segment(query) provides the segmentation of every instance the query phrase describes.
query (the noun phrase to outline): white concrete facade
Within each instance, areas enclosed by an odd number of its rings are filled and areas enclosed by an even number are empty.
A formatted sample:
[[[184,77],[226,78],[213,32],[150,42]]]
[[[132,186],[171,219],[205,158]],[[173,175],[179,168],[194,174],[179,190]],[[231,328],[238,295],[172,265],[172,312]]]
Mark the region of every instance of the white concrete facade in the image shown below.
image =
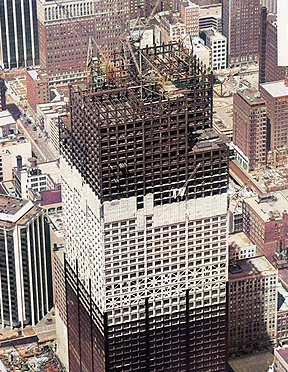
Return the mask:
[[[99,200],[74,168],[70,168],[62,157],[61,162],[63,193],[64,228],[68,261],[74,265],[77,258],[81,282],[82,280],[88,287],[88,278],[92,278],[92,297],[102,311],[108,311],[108,324],[115,324],[138,319],[145,318],[145,298],[149,297],[151,314],[155,316],[185,309],[185,290],[190,289],[191,308],[220,304],[226,304],[226,284],[228,277],[228,255],[226,217],[227,209],[227,194],[153,207],[153,195],[149,194],[144,197],[144,208],[137,210],[136,198],[132,197],[104,203],[102,208]]]

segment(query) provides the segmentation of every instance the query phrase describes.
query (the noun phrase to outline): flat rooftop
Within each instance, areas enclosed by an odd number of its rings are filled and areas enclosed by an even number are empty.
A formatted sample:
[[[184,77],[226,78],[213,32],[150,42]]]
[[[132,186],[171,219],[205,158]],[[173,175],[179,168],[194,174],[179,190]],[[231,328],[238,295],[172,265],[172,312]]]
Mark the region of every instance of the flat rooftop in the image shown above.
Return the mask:
[[[29,75],[30,75],[33,80],[40,80],[39,76],[36,70],[29,70],[27,71]]]
[[[0,195],[0,213],[11,214],[9,215],[14,215],[19,211],[20,211],[23,206],[29,202],[29,200],[20,199],[16,198],[12,198],[8,196],[2,195]]]
[[[243,90],[238,92],[239,96],[243,99],[250,105],[266,104],[265,103],[265,101],[261,94],[258,90],[249,88],[247,88]]]
[[[7,110],[0,112],[0,126],[2,126],[14,124],[16,123],[12,116],[8,110]]]
[[[261,87],[269,94],[273,97],[281,97],[288,96],[288,88],[285,86],[284,81],[280,80],[282,81],[278,81],[260,84]]]
[[[251,241],[245,234],[244,232],[240,232],[235,234],[230,234],[229,237],[229,245],[236,245],[240,247],[244,247],[254,245]]]
[[[265,223],[272,220],[277,220],[282,219],[283,212],[288,212],[288,201],[285,197],[281,192],[275,192],[270,195],[265,193],[265,201],[261,201],[261,197],[250,197],[245,199],[245,203],[249,205]]]
[[[232,280],[236,280],[244,278],[251,277],[256,275],[263,274],[266,272],[277,271],[267,259],[265,256],[257,256],[259,257],[255,257],[247,259],[240,260],[238,261],[236,266],[234,267],[231,266],[229,270],[229,281]]]
[[[275,353],[278,353],[283,359],[287,364],[288,362],[288,349],[287,347],[285,348],[277,348],[275,349]]]

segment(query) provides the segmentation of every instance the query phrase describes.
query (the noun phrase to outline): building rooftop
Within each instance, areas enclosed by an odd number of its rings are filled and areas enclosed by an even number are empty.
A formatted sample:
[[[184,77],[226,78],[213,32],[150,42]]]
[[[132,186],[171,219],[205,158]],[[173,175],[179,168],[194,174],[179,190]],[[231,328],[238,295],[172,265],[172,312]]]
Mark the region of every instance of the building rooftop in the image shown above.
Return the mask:
[[[275,353],[278,353],[285,362],[288,363],[288,348],[286,347],[282,348],[277,348],[275,349]]]
[[[15,215],[23,206],[29,202],[28,200],[24,200],[15,198],[11,198],[7,196],[1,195],[0,198],[0,213],[4,213],[12,215]]]
[[[253,244],[250,239],[246,236],[244,232],[240,232],[235,234],[230,234],[229,237],[229,245],[236,245],[240,247],[250,246],[253,245]]]
[[[250,105],[252,105],[265,104],[265,100],[262,98],[261,93],[257,90],[248,88],[238,92],[238,95],[243,99]]]
[[[29,70],[27,71],[29,75],[30,75],[33,80],[40,80],[38,73],[36,70]]]
[[[18,198],[6,196],[7,195],[0,195],[0,225],[7,224],[15,223],[21,219],[21,223],[25,223],[27,219],[31,219],[29,218],[36,213],[37,208],[34,208],[34,203],[30,200],[26,200]]]
[[[44,206],[48,205],[61,203],[62,200],[61,195],[61,184],[60,187],[50,190],[45,190],[40,192],[41,198],[41,205]]]
[[[1,112],[0,113],[0,126],[15,124],[16,123],[12,116],[8,110],[6,110]]]
[[[282,81],[278,81],[260,84],[261,87],[269,94],[273,97],[278,98],[276,97],[281,97],[288,96],[288,88],[285,86],[284,81],[280,80]]]
[[[261,274],[265,274],[266,272],[277,271],[267,259],[265,256],[257,256],[259,257],[255,257],[238,261],[236,266],[230,266],[229,271],[229,281],[232,280],[238,280],[244,278],[246,278],[252,276],[256,276]]]
[[[265,223],[272,220],[277,220],[282,219],[282,213],[288,211],[288,201],[285,197],[281,192],[276,192],[272,194],[263,194],[256,197],[245,198],[245,203],[249,205],[258,215]]]

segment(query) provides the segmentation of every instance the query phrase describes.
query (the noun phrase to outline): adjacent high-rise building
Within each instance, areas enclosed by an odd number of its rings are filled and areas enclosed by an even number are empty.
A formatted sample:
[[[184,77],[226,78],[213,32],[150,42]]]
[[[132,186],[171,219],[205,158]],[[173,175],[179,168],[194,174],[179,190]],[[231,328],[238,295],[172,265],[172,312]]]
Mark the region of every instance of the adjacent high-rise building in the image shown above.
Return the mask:
[[[1,0],[0,5],[0,67],[5,69],[20,68],[39,64],[39,47],[38,38],[37,15],[37,9],[36,0],[23,0],[19,1],[13,0]]]
[[[274,150],[283,146],[287,145],[288,137],[288,128],[287,124],[288,120],[288,91],[284,80],[283,80],[260,84],[259,89],[263,98],[264,98],[266,102],[267,124],[267,150]]]
[[[0,265],[0,315],[1,329],[7,326],[12,327],[22,327],[28,324],[34,325],[44,317],[53,306],[50,238],[49,231],[49,226],[45,217],[42,209],[30,201],[3,196],[0,197],[0,252],[1,256]]]
[[[261,10],[259,0],[252,0],[248,2],[245,0],[223,0],[222,4],[223,10],[223,34],[227,37],[228,43],[228,61],[229,65],[236,67],[244,64],[257,62],[259,55],[260,16]]]
[[[121,45],[120,38],[128,27],[129,4],[129,0],[119,0],[111,2],[101,2],[94,0],[86,0],[82,1],[72,0],[65,0],[60,3],[58,1],[38,0],[37,4],[38,10],[39,43],[40,53],[40,66],[47,71],[48,75],[62,75],[68,74],[70,77],[86,70],[87,58],[90,54],[87,47],[91,45],[92,49],[103,58],[108,58],[111,53]]]
[[[277,292],[278,270],[274,268],[265,256],[260,256],[238,261],[236,265],[231,266],[229,270],[229,315],[228,338],[228,349],[230,353],[245,352],[251,352],[274,344],[276,339],[277,299]]]
[[[124,54],[115,57],[106,73],[94,77],[94,83],[85,88],[71,87],[70,93],[71,109],[71,123],[60,127],[62,190],[67,259],[65,267],[67,319],[70,370],[79,372],[84,365],[92,371],[104,371],[104,356],[107,371],[197,371],[226,372],[226,285],[228,277],[228,255],[226,222],[228,173],[228,153],[225,141],[212,130],[212,93],[213,76],[180,42],[142,49],[131,56],[127,49]]]
[[[273,14],[267,14],[267,9],[262,7],[261,14],[261,27],[259,53],[259,83],[271,82],[280,80],[285,79],[285,66],[278,66],[278,58],[277,35],[277,16]]]
[[[6,110],[6,91],[7,89],[5,84],[5,80],[2,78],[0,78],[0,111],[2,111]]]
[[[259,91],[251,89],[246,89],[243,91],[239,92],[233,96],[233,142],[243,153],[249,160],[249,170],[253,170],[257,167],[265,165],[266,161],[266,129],[267,125],[266,108],[266,103]]]
[[[276,14],[277,12],[277,0],[260,0],[261,5],[265,7],[267,9],[268,13],[271,13]]]

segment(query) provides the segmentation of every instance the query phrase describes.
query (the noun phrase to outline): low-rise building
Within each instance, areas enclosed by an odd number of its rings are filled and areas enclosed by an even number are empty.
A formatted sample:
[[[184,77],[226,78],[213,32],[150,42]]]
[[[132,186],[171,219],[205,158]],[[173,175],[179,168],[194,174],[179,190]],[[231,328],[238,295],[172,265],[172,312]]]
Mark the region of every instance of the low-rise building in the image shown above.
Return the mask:
[[[18,132],[17,128],[17,124],[8,110],[4,110],[6,111],[0,111],[0,138],[10,138]]]
[[[275,349],[274,350],[274,363],[273,368],[274,366],[274,372],[288,372],[288,348],[286,347],[279,347]]]
[[[238,232],[240,233],[230,234],[229,237],[229,263],[231,264],[235,264],[240,260],[255,257],[257,253],[257,249],[256,245],[252,243],[250,239],[242,232]]]
[[[13,174],[13,178],[15,183],[15,187],[18,195],[25,199],[32,198],[30,199],[35,199],[35,194],[45,190],[49,190],[54,189],[55,183],[59,183],[59,168],[57,162],[53,162],[37,164],[37,162],[35,158],[28,159],[28,164],[23,166],[14,168]]]
[[[277,298],[277,284],[278,270],[274,268],[264,255],[247,259],[238,261],[237,265],[230,266],[229,272],[228,317],[228,349],[229,353],[241,352],[259,350],[259,348],[268,346],[274,343],[276,338]]]
[[[272,194],[263,194],[256,197],[251,197],[243,199],[243,231],[253,243],[257,245],[258,252],[266,256],[271,263],[274,262],[274,256],[276,251],[281,250],[288,246],[288,201],[284,195],[280,192],[276,192]]]
[[[186,27],[184,23],[178,17],[174,16],[171,12],[167,11],[162,11],[164,12],[161,12],[156,15],[156,19],[158,20],[161,30],[161,38],[163,43],[167,43],[171,41],[178,41],[184,39],[186,35]]]
[[[211,68],[211,49],[207,46],[205,45],[204,40],[199,37],[194,37],[192,40],[193,48],[193,52],[199,60],[200,61],[209,68]]]
[[[52,143],[57,151],[59,151],[59,117],[67,114],[67,103],[63,101],[58,102],[42,104],[37,105],[37,116],[40,124],[47,133],[50,138]]]
[[[215,29],[214,28],[211,28],[207,29],[203,29],[200,34],[203,39],[204,39],[207,46],[211,49],[212,67],[213,70],[222,70],[227,68],[227,38]]]
[[[32,156],[31,142],[22,135],[19,134],[14,136],[10,139],[8,138],[0,140],[0,181],[5,181],[12,180],[13,174],[13,168],[17,167],[17,163],[21,162],[21,165],[26,163],[28,159]]]

